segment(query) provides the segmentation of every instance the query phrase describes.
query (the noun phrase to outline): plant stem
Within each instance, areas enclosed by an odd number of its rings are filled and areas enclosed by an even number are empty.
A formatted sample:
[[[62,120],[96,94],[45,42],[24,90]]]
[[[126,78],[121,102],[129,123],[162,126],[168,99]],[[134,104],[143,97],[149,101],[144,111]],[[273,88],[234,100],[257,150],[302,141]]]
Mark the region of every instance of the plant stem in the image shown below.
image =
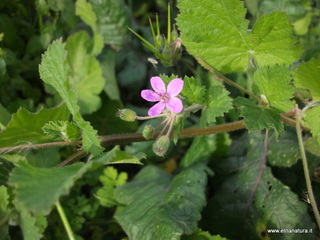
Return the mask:
[[[245,128],[243,121],[238,121],[229,123],[213,126],[206,128],[190,128],[181,130],[179,138],[189,138],[197,136],[227,132]],[[129,134],[121,134],[115,135],[101,136],[101,145],[103,146],[123,144],[138,142],[147,141],[142,135],[141,133],[131,133]],[[80,145],[82,141],[70,142],[63,141],[59,142],[53,142],[37,144],[26,144],[12,147],[8,147],[0,148],[0,154],[4,154],[9,153],[15,151],[19,151],[31,149],[38,149],[54,147],[61,147],[73,145]],[[296,121],[285,116],[286,115],[281,114],[281,118],[282,122],[286,123],[292,126],[296,126]],[[76,153],[77,159],[83,157],[84,153],[80,151]],[[64,161],[73,162],[73,158],[71,159],[71,157]],[[154,138],[149,140],[155,140],[159,133],[160,132],[156,133]],[[303,130],[310,131],[310,129],[302,126]],[[194,110],[198,109],[200,106],[195,106]]]
[[[305,178],[310,203],[312,207],[315,217],[319,230],[320,228],[320,217],[318,208],[315,199],[312,188],[309,172],[307,160],[304,147],[302,136],[302,132],[300,127],[301,113],[301,112],[297,105],[296,106],[296,129],[299,145],[302,161]]]
[[[262,100],[259,97],[255,96],[252,92],[243,87],[229,79],[219,72],[212,67],[206,62],[201,58],[197,58],[198,62],[206,68],[212,73],[216,75],[219,79],[225,82],[230,85],[235,87],[244,92],[250,96],[258,102],[260,103],[261,102],[262,104]]]
[[[70,240],[75,240],[75,238],[73,234],[72,230],[69,223],[64,211],[61,205],[60,204],[59,200],[56,204],[57,209],[61,219],[65,228],[67,233]]]

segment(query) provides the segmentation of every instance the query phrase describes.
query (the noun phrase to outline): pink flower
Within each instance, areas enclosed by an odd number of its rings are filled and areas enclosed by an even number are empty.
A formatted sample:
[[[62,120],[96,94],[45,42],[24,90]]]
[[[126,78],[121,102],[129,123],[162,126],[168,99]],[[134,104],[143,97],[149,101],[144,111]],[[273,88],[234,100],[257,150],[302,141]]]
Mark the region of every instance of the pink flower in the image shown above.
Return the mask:
[[[150,90],[141,90],[141,97],[146,100],[150,102],[159,102],[149,109],[148,114],[150,116],[156,116],[162,113],[164,110],[166,108],[172,112],[177,113],[181,112],[183,108],[182,102],[177,96],[182,90],[184,84],[183,80],[177,78],[170,81],[166,89],[163,80],[159,77],[153,77],[149,80],[154,91]]]

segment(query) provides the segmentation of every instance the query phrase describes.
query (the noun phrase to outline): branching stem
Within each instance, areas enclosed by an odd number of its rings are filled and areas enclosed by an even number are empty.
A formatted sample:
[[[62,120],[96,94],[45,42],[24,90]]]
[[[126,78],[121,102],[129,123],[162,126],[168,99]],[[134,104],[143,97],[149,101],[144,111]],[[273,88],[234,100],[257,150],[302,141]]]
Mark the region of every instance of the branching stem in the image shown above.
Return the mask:
[[[315,217],[319,230],[320,228],[320,217],[318,208],[315,199],[312,188],[310,177],[307,160],[305,152],[300,124],[301,118],[301,111],[298,107],[297,104],[295,108],[296,110],[296,129],[299,145],[302,161],[305,178],[310,203],[312,207]]]

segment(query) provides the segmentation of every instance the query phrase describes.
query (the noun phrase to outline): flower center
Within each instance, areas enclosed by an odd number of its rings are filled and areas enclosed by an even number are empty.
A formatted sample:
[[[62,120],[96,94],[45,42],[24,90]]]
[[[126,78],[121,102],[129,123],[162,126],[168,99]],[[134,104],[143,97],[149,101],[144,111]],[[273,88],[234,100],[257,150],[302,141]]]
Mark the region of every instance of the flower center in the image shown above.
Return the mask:
[[[165,102],[167,102],[170,98],[167,93],[161,93],[159,94],[160,98],[160,101]]]

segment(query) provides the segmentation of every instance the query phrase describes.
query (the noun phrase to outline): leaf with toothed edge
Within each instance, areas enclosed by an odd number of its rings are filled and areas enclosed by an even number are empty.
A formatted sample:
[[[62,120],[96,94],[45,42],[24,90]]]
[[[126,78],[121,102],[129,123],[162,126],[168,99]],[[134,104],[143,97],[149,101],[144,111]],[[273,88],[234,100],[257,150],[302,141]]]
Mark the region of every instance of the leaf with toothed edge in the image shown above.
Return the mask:
[[[288,65],[299,59],[301,52],[301,47],[297,45],[297,39],[292,36],[293,28],[287,15],[283,12],[275,11],[268,15],[264,15],[259,19],[255,23],[252,30],[248,30],[249,21],[245,19],[246,12],[243,1],[235,0],[185,0],[179,2],[178,7],[181,13],[177,16],[177,24],[181,33],[181,38],[189,53],[197,58],[201,58],[210,65],[223,73],[240,72],[245,71],[250,60],[254,59],[260,67],[278,64],[284,64]]]
[[[61,196],[67,194],[77,179],[81,177],[91,166],[90,162],[86,164],[82,163],[76,163],[72,165],[56,168],[40,168],[34,167],[27,162],[23,161],[24,162],[19,162],[18,166],[14,168],[9,179],[9,183],[15,187],[16,198],[19,204],[21,204],[29,211],[36,213],[48,213],[53,205],[56,203]]]
[[[93,154],[96,155],[100,154],[104,149],[100,146],[100,141],[97,136],[97,131],[93,129],[93,128],[89,122],[85,121],[80,113],[80,109],[77,103],[77,99],[74,92],[70,89],[68,79],[68,74],[67,72],[68,68],[66,62],[67,53],[64,48],[62,41],[62,39],[58,39],[51,44],[48,48],[46,52],[42,56],[42,60],[39,69],[40,74],[41,78],[44,82],[49,84],[54,87],[66,104],[68,108],[73,116],[73,120],[82,131],[82,142],[84,150]]]

